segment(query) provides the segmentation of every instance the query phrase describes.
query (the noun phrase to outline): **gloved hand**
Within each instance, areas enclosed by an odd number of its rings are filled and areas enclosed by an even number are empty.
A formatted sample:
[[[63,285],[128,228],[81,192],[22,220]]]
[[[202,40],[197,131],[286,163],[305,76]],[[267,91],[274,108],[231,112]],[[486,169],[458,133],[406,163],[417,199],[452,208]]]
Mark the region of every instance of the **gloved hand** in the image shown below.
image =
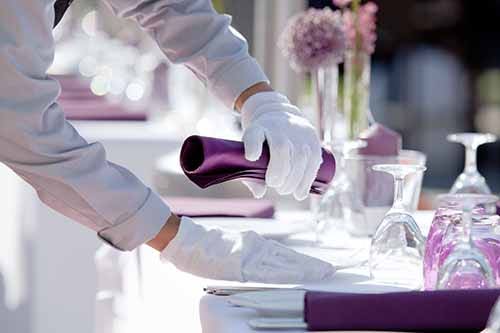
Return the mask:
[[[257,160],[261,155],[264,142],[267,141],[270,152],[270,158],[265,181],[266,185],[276,189],[278,193],[283,195],[292,193],[297,200],[302,200],[306,198],[322,162],[322,153],[319,138],[313,126],[303,115],[297,107],[293,106],[285,96],[275,92],[262,92],[251,96],[245,102],[241,110],[242,127],[244,131],[243,138],[245,149],[245,157],[251,161]],[[266,191],[266,187],[255,183],[245,182],[256,197],[262,197]]]
[[[331,278],[335,271],[332,265],[321,260],[298,253],[274,241],[265,239],[252,231],[240,233],[223,232],[219,229],[209,229],[194,222],[188,218],[182,217],[177,235],[161,253],[161,259],[172,263],[180,270],[205,278],[246,282],[246,281],[272,283],[288,283],[293,284],[317,281]]]

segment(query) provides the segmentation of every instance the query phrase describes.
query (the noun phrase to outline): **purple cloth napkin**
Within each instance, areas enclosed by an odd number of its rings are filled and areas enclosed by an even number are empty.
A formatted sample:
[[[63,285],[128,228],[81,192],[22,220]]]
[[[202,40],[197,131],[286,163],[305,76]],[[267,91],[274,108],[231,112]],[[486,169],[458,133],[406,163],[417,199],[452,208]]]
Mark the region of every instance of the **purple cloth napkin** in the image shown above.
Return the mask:
[[[264,147],[262,155],[259,160],[251,162],[245,159],[243,142],[198,136],[191,136],[185,140],[181,148],[180,161],[182,169],[188,178],[197,185],[202,188],[206,188],[210,186],[231,180],[238,179],[243,179],[258,182],[263,182],[265,178],[265,174],[269,160],[269,151],[267,145]],[[335,160],[332,153],[323,148],[323,162],[321,166],[316,179],[311,188],[311,193],[320,194],[324,191],[333,178],[335,171]]]
[[[61,86],[61,93],[58,100],[67,119],[72,120],[113,120],[142,121],[146,120],[146,112],[142,111],[130,111],[122,105],[116,104],[112,104],[102,96],[97,96],[89,89],[89,84],[77,76],[65,75],[54,76],[59,82]]]
[[[367,330],[421,332],[478,332],[485,328],[490,312],[500,294],[500,289],[481,290],[448,290],[403,292],[379,294],[356,294],[321,292],[307,292],[305,298],[304,317],[309,330],[317,331],[332,330]]]
[[[361,155],[386,156],[397,156],[401,150],[402,144],[402,139],[400,134],[376,122],[360,134],[359,138],[367,143],[366,147],[358,149]]]
[[[123,106],[111,104],[107,102],[93,99],[86,99],[74,100],[60,99],[59,102],[64,112],[67,119],[72,120],[110,120],[119,121],[143,121],[147,118],[145,112],[128,111]]]
[[[164,197],[164,199],[169,206],[173,213],[179,216],[200,217],[237,217],[260,218],[273,218],[275,211],[272,201],[262,200],[238,198],[211,198],[189,197]]]

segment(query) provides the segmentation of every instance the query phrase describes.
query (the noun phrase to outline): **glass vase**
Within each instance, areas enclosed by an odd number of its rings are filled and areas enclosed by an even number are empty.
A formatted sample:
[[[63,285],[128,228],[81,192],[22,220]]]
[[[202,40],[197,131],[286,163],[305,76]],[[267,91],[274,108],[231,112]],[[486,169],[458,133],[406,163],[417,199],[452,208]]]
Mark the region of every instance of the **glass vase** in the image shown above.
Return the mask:
[[[344,112],[347,124],[347,135],[350,140],[354,140],[358,138],[360,133],[369,126],[369,120],[370,114],[369,107],[371,58],[370,55],[363,52],[359,52],[347,51],[344,64],[345,71],[344,88]]]
[[[316,128],[320,139],[323,146],[331,149],[334,138],[336,124],[339,120],[338,103],[338,82],[339,74],[338,65],[321,67],[312,72],[314,107],[314,111],[313,116]],[[319,196],[311,196],[310,203],[310,208],[314,216],[317,216],[319,208]]]
[[[320,139],[325,146],[330,147],[334,139],[335,127],[340,119],[338,109],[338,65],[323,67],[318,68],[312,75],[315,100],[315,110],[316,126]]]

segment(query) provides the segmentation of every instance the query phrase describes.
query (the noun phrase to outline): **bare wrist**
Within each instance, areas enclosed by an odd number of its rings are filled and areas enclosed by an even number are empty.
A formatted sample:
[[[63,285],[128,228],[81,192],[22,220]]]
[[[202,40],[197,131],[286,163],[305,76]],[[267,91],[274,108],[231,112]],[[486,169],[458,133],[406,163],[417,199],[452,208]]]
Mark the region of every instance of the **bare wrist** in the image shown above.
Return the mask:
[[[240,111],[243,105],[247,99],[253,95],[258,93],[260,92],[273,91],[273,88],[266,82],[260,82],[258,83],[253,85],[248,88],[242,92],[235,102],[235,106],[236,110]]]
[[[177,234],[180,224],[180,219],[177,215],[172,214],[166,222],[158,234],[151,240],[147,242],[147,245],[161,252],[170,242]]]

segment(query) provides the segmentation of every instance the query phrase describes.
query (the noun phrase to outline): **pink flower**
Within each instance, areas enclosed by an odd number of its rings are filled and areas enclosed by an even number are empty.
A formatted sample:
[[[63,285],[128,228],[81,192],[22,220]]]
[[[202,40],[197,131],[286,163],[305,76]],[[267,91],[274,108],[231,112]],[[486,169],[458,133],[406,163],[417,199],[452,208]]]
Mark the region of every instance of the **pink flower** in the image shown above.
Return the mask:
[[[342,8],[346,6],[351,3],[352,0],[332,0],[333,4],[337,6],[338,7]]]
[[[355,17],[351,10],[346,10],[344,14],[344,20],[346,28],[347,44],[348,49],[354,49],[359,46],[363,51],[369,54],[373,53],[375,49],[376,35],[376,15],[378,8],[376,4],[372,2],[369,2],[359,8],[357,20],[357,27],[355,27]]]
[[[285,29],[280,37],[278,44],[283,53],[290,61],[292,68],[298,71],[312,71],[323,66],[329,66],[342,62],[346,47],[345,29],[342,18],[339,12],[335,12],[328,8],[325,8],[320,10],[312,8],[291,18]]]

